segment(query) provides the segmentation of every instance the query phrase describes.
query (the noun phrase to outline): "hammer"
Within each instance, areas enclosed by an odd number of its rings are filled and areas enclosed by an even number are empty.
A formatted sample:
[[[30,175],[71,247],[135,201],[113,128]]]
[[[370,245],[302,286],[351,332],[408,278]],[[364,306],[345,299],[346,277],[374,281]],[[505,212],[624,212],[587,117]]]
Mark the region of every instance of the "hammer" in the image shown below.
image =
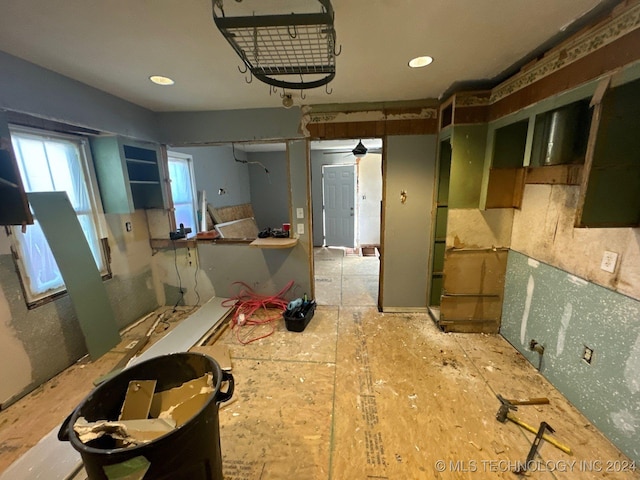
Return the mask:
[[[549,400],[545,398],[538,398],[513,402],[504,398],[500,395],[497,396],[501,403],[501,405],[496,415],[496,419],[502,423],[504,423],[509,420],[531,432],[537,434],[539,430],[525,423],[510,413],[510,410],[517,410],[517,405],[549,404]],[[570,455],[572,454],[571,450],[569,447],[562,444],[553,438],[545,434],[541,437],[546,441],[562,451]]]

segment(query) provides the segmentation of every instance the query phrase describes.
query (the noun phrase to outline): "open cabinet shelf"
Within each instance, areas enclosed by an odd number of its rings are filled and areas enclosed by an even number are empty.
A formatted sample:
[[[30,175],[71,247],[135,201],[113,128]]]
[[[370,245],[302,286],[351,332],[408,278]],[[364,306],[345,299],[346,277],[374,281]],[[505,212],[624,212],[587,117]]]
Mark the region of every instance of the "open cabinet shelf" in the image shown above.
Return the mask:
[[[108,137],[98,137],[91,140],[91,146],[105,213],[132,213],[137,209],[166,208],[166,199],[162,182],[161,153],[157,144],[139,142],[115,136]]]

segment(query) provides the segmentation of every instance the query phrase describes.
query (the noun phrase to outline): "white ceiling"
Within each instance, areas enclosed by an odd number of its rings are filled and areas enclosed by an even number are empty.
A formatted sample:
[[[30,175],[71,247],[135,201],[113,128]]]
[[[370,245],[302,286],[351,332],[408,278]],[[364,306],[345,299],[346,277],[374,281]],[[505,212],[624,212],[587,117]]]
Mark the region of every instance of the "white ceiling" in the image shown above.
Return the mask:
[[[0,50],[24,59],[155,111],[192,111],[276,107],[282,106],[279,94],[270,95],[270,87],[256,80],[248,85],[238,68],[242,63],[213,23],[211,0],[0,0]],[[304,92],[307,99],[301,100],[299,91],[292,91],[295,104],[378,102],[439,98],[458,82],[477,82],[496,78],[530,55],[551,38],[575,28],[616,0],[333,0],[337,41],[342,50],[336,62],[336,78],[328,85],[333,94],[327,95],[323,87]],[[303,0],[243,0],[243,7],[269,4],[287,14]],[[417,55],[431,55],[435,59],[432,65],[421,69],[409,69],[407,62]],[[154,73],[174,78],[175,86],[162,87],[151,84],[147,78]],[[225,6],[232,7],[237,0],[225,0]]]

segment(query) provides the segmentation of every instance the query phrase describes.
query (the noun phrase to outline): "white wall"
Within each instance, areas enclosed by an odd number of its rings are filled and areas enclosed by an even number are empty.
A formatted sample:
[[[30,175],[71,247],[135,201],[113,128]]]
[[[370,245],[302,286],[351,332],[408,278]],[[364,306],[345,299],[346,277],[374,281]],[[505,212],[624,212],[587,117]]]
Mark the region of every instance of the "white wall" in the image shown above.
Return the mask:
[[[358,192],[357,196],[358,212],[358,231],[357,240],[359,245],[380,245],[380,226],[382,191],[382,158],[381,154],[368,154],[358,162]]]

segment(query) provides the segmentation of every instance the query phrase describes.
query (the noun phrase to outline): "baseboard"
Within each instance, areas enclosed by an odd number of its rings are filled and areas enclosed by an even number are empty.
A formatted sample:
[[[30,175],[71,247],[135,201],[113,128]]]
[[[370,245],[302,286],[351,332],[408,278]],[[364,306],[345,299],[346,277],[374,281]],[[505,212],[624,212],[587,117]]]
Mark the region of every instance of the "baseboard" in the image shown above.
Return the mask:
[[[428,307],[382,307],[382,312],[385,313],[428,313]]]

